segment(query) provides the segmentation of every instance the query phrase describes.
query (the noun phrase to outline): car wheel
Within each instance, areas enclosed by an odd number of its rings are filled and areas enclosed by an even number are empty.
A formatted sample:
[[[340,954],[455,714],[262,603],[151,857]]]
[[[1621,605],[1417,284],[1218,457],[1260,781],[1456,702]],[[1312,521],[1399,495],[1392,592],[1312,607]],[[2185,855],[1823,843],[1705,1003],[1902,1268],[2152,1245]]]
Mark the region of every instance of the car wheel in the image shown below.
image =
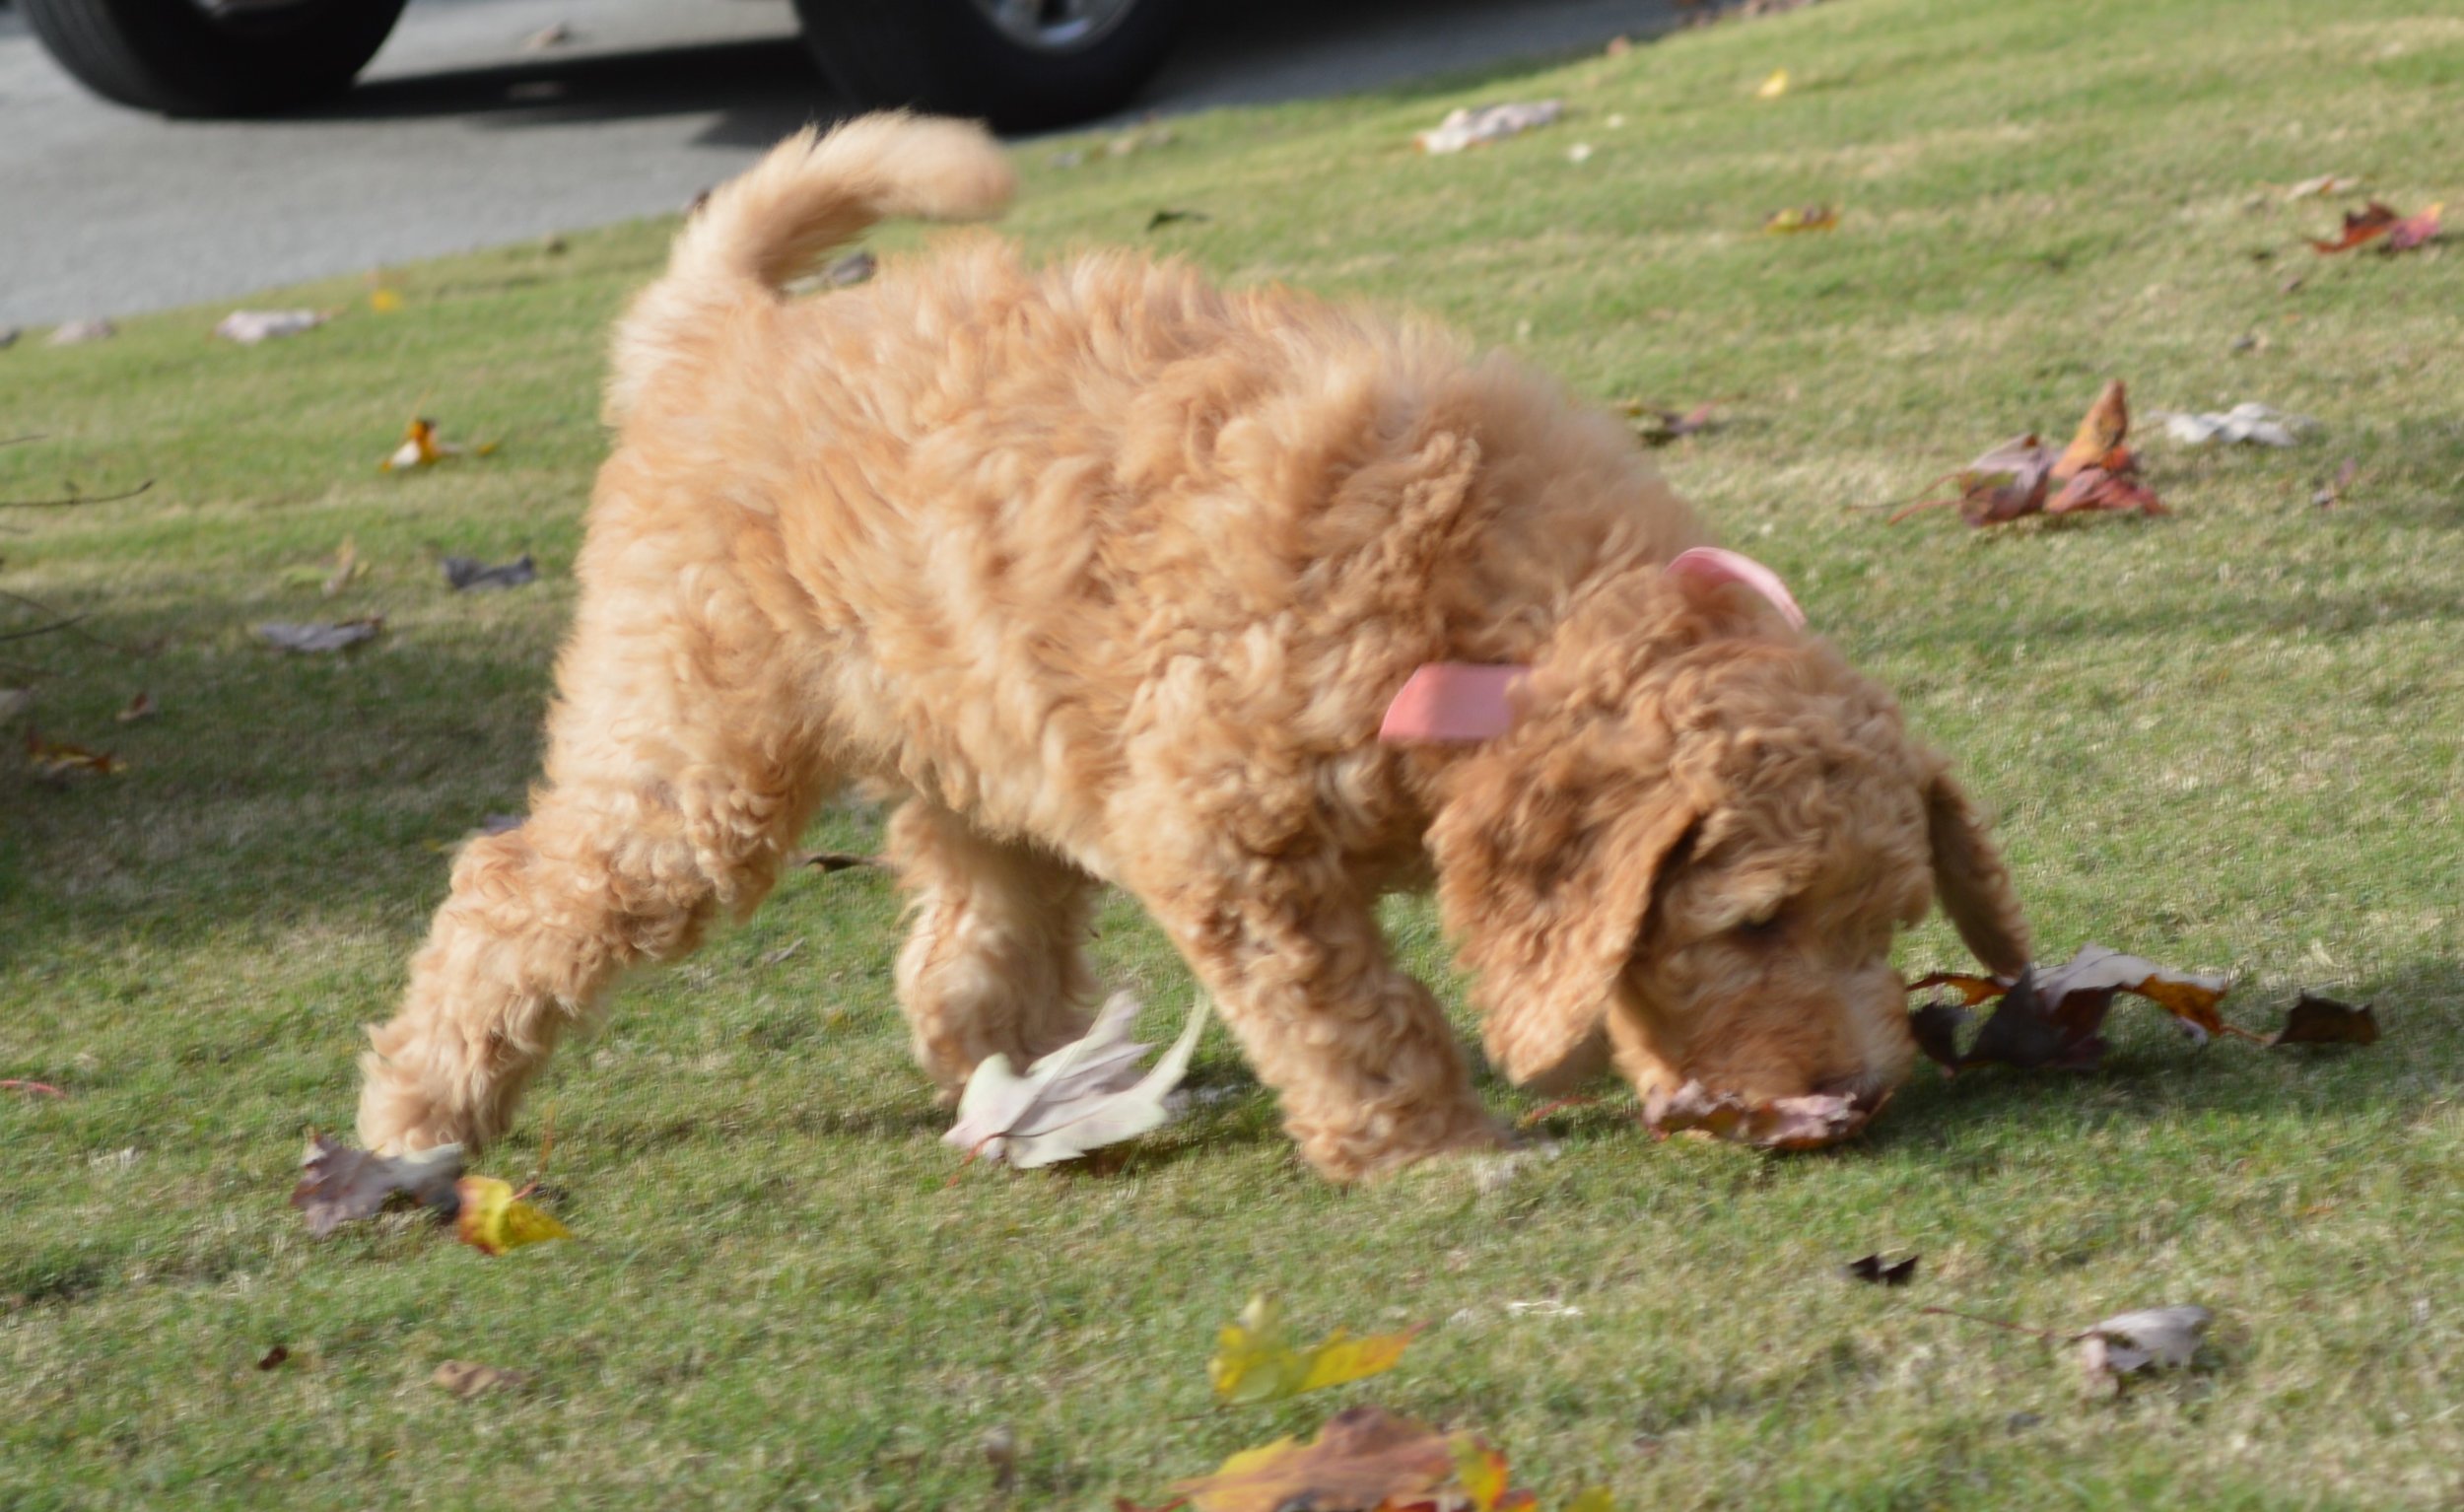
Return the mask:
[[[405,0],[23,0],[31,27],[51,56],[91,91],[116,103],[172,115],[209,116],[263,113],[306,103],[342,92],[387,37]]]
[[[984,118],[1002,130],[1030,130],[1069,123],[1117,108],[1155,71],[1175,40],[1187,9],[1186,0],[795,0],[808,44],[831,81],[864,107],[912,106],[938,113]]]

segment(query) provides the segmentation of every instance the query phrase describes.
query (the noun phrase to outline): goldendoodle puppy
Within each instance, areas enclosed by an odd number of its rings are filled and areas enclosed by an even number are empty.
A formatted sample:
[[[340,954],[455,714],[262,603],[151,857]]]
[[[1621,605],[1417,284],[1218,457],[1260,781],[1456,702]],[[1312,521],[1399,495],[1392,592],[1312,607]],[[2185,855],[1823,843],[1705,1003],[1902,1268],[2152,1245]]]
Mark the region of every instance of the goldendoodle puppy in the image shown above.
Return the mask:
[[[1887,1091],[1913,1054],[1887,947],[1936,896],[1988,966],[2016,971],[2028,949],[2004,869],[1942,761],[1908,739],[1892,700],[1752,590],[1750,564],[1667,573],[1706,533],[1614,422],[1503,357],[1472,357],[1445,334],[1272,289],[1226,294],[1186,268],[1113,252],[1031,270],[992,238],[968,240],[848,291],[790,301],[780,284],[880,217],[983,218],[1006,203],[1013,176],[987,136],[956,122],[879,115],[792,139],[707,200],[618,330],[606,412],[621,434],[590,504],[576,627],[558,664],[545,778],[523,826],[468,845],[396,1018],[374,1032],[358,1128],[375,1148],[492,1138],[565,1029],[587,1020],[624,968],[688,953],[715,917],[755,906],[821,799],[856,780],[903,792],[890,843],[917,917],[897,977],[920,1063],[948,1091],[995,1050],[1021,1063],[1076,1036],[1091,984],[1080,950],[1097,885],[1127,888],[1171,935],[1280,1104],[1303,1155],[1336,1180],[1499,1140],[1437,1002],[1391,960],[1374,913],[1381,892],[1430,882],[1478,992],[1489,1056],[1518,1080],[1567,1078],[1608,1057],[1646,1092],[1691,1082],[1750,1099]],[[1406,684],[1427,697],[1379,735]]]

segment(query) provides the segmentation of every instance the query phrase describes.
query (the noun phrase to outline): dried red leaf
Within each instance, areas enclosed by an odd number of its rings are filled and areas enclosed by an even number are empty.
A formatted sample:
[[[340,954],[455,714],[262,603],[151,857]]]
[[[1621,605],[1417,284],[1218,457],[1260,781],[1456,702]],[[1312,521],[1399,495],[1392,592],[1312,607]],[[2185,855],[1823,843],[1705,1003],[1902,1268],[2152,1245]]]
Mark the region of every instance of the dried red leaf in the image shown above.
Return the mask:
[[[2335,241],[2311,240],[2310,243],[2318,253],[2328,254],[2350,250],[2389,234],[2402,220],[2396,211],[2373,199],[2361,210],[2345,212],[2341,236]]]
[[[2271,1047],[2298,1044],[2339,1044],[2367,1045],[2376,1043],[2381,1035],[2370,1004],[2353,1005],[2338,1000],[2303,993],[2289,1013],[2285,1026],[2265,1042]]]
[[[2059,493],[2045,503],[2044,512],[2049,515],[2096,512],[2111,512],[2156,515],[2166,513],[2156,495],[2129,470],[2118,470],[2092,465],[2076,473]],[[2114,453],[2128,464],[2131,454],[2118,447]]]

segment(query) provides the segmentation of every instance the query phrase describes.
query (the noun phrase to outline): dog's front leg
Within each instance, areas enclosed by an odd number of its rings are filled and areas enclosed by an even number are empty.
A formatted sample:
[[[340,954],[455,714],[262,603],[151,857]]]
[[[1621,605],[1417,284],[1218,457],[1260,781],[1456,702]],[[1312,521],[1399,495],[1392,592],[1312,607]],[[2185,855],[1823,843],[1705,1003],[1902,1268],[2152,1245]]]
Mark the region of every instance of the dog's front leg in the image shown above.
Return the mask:
[[[1371,905],[1337,857],[1278,859],[1214,869],[1238,886],[1161,882],[1134,890],[1182,950],[1264,1080],[1278,1092],[1287,1130],[1308,1161],[1330,1179],[1350,1182],[1445,1153],[1498,1149],[1511,1141],[1472,1091],[1463,1051],[1428,989],[1393,965]]]

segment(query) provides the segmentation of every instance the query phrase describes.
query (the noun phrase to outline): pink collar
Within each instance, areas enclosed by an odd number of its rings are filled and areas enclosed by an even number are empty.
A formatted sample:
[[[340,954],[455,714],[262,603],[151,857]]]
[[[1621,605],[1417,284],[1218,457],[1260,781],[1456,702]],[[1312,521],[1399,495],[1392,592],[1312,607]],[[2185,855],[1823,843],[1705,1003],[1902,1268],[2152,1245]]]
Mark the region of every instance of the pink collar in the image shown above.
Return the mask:
[[[1387,708],[1379,733],[1381,743],[1466,743],[1497,738],[1513,726],[1512,691],[1530,674],[1527,665],[1431,662],[1417,667]],[[1761,594],[1794,628],[1805,628],[1806,616],[1780,578],[1767,567],[1738,553],[1715,547],[1696,547],[1681,553],[1665,565],[1664,576],[1715,583],[1739,583]]]

